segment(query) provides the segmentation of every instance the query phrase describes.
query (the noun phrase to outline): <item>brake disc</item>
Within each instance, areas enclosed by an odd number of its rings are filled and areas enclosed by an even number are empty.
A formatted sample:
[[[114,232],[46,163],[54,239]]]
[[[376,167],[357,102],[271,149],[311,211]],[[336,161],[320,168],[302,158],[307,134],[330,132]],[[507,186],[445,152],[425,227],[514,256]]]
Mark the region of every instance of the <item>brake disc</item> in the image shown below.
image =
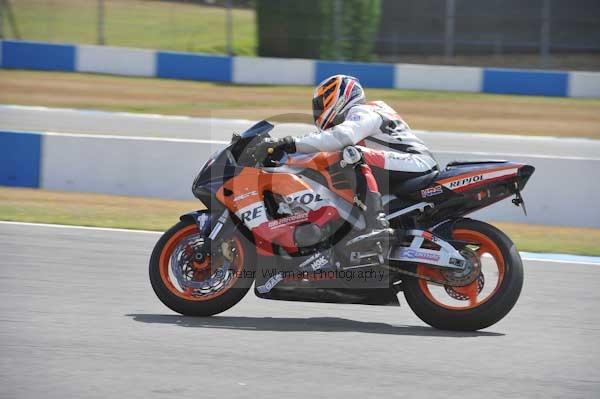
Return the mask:
[[[470,299],[467,295],[462,294],[456,291],[452,286],[444,285],[444,288],[447,294],[454,299],[462,301],[466,301]],[[483,289],[485,282],[484,276],[481,272],[477,278],[478,289],[477,293],[480,294]]]
[[[477,279],[477,284],[478,294],[482,291],[485,281],[481,268],[481,262],[477,254],[472,249],[465,247],[460,252],[467,262],[464,270],[445,270],[440,273],[446,278],[447,282],[443,287],[449,296],[456,300],[465,301],[469,300],[468,296],[456,291],[453,287],[463,287],[472,283]]]
[[[481,263],[477,254],[472,250],[467,247],[465,247],[458,252],[466,259],[465,268],[461,270],[455,269],[442,269],[441,273],[444,277],[446,281],[445,285],[456,286],[465,286],[475,281],[481,272]]]
[[[181,288],[186,289],[193,289],[193,295],[197,296],[208,295],[220,289],[227,284],[233,276],[233,272],[230,270],[231,262],[235,256],[235,252],[233,248],[228,245],[223,246],[227,254],[223,254],[223,264],[216,270],[210,274],[210,277],[200,281],[194,279],[196,276],[194,264],[196,251],[201,248],[205,240],[199,236],[192,236],[178,245],[174,251],[171,260],[171,270]]]

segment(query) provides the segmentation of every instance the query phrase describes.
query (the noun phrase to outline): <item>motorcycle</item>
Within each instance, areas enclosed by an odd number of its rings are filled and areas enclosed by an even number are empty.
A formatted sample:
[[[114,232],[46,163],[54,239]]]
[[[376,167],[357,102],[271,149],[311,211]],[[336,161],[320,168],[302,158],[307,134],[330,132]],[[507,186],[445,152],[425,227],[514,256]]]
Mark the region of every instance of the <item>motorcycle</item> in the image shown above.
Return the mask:
[[[377,155],[375,150],[347,147],[343,151],[283,156],[280,160],[256,160],[255,147],[270,136],[273,125],[263,120],[241,134],[234,134],[229,145],[210,157],[194,180],[192,192],[207,208],[186,214],[158,240],[151,255],[149,270],[151,285],[158,298],[173,311],[187,316],[209,316],[223,312],[238,303],[254,284],[254,292],[260,298],[278,300],[399,306],[398,295],[402,291],[410,308],[424,322],[439,329],[473,331],[491,326],[504,317],[517,302],[523,283],[523,266],[518,251],[509,237],[492,225],[464,217],[470,213],[512,196],[512,202],[525,210],[521,192],[534,171],[534,166],[504,161],[480,161],[452,162],[443,169],[417,178],[380,181],[387,221],[400,233],[387,240],[359,242],[366,222],[364,213],[357,204],[354,168],[363,163],[366,155]]]

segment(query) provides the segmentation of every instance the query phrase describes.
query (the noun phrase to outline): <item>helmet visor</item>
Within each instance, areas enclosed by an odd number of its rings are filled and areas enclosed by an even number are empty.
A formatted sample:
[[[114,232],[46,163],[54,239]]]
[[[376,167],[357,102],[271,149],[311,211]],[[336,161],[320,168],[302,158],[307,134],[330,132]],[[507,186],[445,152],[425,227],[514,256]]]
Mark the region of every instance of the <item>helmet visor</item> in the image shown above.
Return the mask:
[[[312,104],[313,114],[315,123],[322,114],[324,110],[324,107],[323,96],[318,96],[314,98],[313,97]]]

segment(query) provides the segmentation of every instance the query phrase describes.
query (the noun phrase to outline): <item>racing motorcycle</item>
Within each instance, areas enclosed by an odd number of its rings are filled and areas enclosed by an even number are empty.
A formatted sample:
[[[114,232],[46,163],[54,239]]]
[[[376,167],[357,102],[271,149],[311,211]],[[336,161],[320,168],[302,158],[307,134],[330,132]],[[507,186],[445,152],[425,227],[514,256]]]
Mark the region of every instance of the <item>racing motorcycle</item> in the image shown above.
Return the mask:
[[[524,206],[521,191],[535,170],[533,166],[504,161],[482,161],[452,162],[444,169],[416,178],[380,181],[386,218],[397,233],[385,240],[357,242],[366,224],[365,213],[357,204],[355,170],[364,160],[357,147],[347,147],[343,151],[287,155],[280,159],[258,160],[255,155],[258,144],[269,138],[273,125],[263,120],[241,134],[234,134],[230,144],[210,157],[193,182],[192,192],[207,208],[186,214],[158,240],[150,259],[149,270],[151,284],[158,298],[173,311],[190,316],[209,316],[225,311],[240,301],[254,284],[254,293],[262,299],[381,305],[398,305],[398,294],[402,291],[409,306],[423,322],[440,329],[472,331],[489,327],[504,317],[517,302],[523,283],[523,265],[515,244],[501,231],[485,222],[464,218],[467,214],[512,196],[513,204]]]

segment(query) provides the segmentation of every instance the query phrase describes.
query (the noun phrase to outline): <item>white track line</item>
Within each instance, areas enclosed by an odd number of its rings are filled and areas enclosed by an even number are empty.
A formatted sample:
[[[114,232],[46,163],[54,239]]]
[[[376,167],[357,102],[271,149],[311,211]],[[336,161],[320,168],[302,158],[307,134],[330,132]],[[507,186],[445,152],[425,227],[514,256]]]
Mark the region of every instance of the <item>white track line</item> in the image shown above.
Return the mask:
[[[557,263],[570,264],[595,265],[600,265],[600,257],[581,256],[566,254],[538,253],[520,252],[521,258],[528,261]],[[0,221],[0,225],[12,225],[36,227],[45,227],[63,229],[77,229],[103,231],[129,233],[137,233],[158,235],[163,233],[159,231],[137,230],[115,228],[95,227],[71,225],[52,224],[24,222]]]
[[[178,138],[156,137],[134,136],[120,135],[98,134],[66,133],[49,131],[43,132],[32,132],[24,131],[21,133],[28,133],[39,134],[49,136],[70,137],[87,139],[91,140],[106,139],[146,141],[171,142],[188,143],[196,143],[216,145],[220,146],[229,144],[229,141],[201,139],[190,139]],[[494,157],[524,157],[542,159],[554,159],[584,161],[600,161],[600,158],[569,156],[547,155],[524,153],[504,153],[482,152],[473,151],[467,152],[443,150],[433,151],[436,154],[477,155],[475,156]],[[20,132],[17,130],[11,130],[16,133]]]
[[[4,224],[9,225],[16,225],[36,227],[47,227],[65,229],[72,229],[93,230],[102,231],[119,232],[134,233],[153,234],[155,235],[163,233],[159,231],[139,230],[116,228],[96,227],[90,226],[67,225],[57,224],[35,223],[26,222],[0,221],[0,225]]]
[[[153,141],[169,142],[192,143],[214,144],[223,145],[229,144],[229,141],[225,141],[201,139],[190,139],[178,138],[156,137],[132,136],[118,135],[96,134],[63,133],[59,132],[39,132],[43,135],[53,136],[72,137],[90,139],[90,140],[97,139],[107,139],[130,140]]]

